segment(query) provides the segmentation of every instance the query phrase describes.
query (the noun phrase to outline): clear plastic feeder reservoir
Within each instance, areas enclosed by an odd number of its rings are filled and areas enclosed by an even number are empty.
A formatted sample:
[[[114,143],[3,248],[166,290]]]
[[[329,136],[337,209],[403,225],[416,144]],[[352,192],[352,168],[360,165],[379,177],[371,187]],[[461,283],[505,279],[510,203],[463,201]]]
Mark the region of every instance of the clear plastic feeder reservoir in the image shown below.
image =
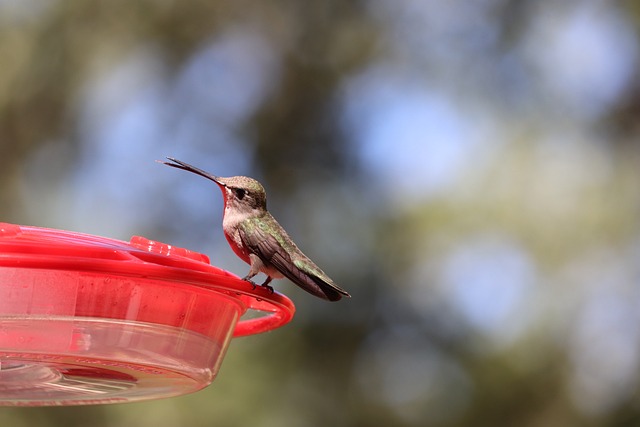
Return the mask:
[[[0,405],[27,406],[115,403],[180,395],[201,389],[213,381],[232,337],[259,333],[279,327],[291,321],[295,307],[287,297],[250,284],[227,272],[210,265],[205,255],[135,236],[129,243],[80,233],[0,223]],[[246,320],[241,317],[254,311]]]

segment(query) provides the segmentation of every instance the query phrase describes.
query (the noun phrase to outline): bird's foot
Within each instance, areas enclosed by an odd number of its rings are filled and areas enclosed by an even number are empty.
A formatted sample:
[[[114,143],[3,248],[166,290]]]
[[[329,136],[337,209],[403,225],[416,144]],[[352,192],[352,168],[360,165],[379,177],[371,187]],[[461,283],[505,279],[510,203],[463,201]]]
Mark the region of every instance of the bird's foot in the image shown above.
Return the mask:
[[[272,278],[271,276],[267,276],[266,280],[260,285],[265,288],[272,294],[274,293],[274,288],[268,285],[272,280]]]
[[[261,284],[260,286],[266,289],[272,294],[274,293],[274,288],[272,286],[265,284]]]
[[[251,284],[252,286],[252,290],[256,290],[254,289],[258,286],[257,285],[254,281],[252,281],[250,276],[246,275],[248,276],[243,277],[242,280],[247,282]]]
[[[252,286],[252,290],[255,290],[257,286],[260,286],[266,289],[272,294],[274,293],[274,288],[268,285],[268,284],[271,280],[270,276],[262,284],[258,285],[253,281],[251,279],[253,276],[246,275],[248,276],[243,277],[242,280],[247,282],[251,284]]]

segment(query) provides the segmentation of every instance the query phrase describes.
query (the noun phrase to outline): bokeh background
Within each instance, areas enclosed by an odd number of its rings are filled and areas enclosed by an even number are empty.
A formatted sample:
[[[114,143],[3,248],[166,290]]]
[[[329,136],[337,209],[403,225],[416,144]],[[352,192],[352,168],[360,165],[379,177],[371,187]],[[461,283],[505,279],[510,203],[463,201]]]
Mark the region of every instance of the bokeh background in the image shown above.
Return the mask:
[[[260,179],[268,190],[270,209],[307,253],[354,297],[334,304],[315,299],[283,279],[275,286],[294,300],[298,311],[293,323],[269,334],[233,340],[217,380],[206,390],[184,397],[134,404],[61,408],[0,408],[1,426],[314,426],[640,426],[640,3],[632,1],[434,1],[428,0],[292,1],[126,1],[0,0],[0,221],[93,233],[125,240],[137,234],[208,254],[213,263],[242,276],[248,269],[230,250],[221,232],[222,196],[212,183],[153,162],[170,155],[222,176],[245,174]]]

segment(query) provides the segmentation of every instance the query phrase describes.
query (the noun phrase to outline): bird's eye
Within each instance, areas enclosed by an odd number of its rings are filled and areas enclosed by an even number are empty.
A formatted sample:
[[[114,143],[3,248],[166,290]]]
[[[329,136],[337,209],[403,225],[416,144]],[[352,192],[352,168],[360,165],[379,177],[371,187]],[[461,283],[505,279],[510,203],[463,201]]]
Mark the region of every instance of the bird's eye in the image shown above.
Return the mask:
[[[234,190],[235,193],[237,198],[241,200],[243,199],[246,194],[246,191],[243,189],[239,188]]]

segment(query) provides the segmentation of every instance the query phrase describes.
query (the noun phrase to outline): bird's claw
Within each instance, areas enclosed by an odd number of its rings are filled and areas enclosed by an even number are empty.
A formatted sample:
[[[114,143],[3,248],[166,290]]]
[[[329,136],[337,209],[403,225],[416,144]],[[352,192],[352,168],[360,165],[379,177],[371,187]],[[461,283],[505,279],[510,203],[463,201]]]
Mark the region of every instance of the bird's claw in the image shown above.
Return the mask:
[[[252,286],[252,290],[256,290],[255,289],[257,286],[257,284],[248,277],[250,276],[246,276],[242,278],[242,280],[247,282],[251,284]]]
[[[254,281],[253,282],[249,276],[246,276],[241,279],[251,284],[252,286],[252,290],[255,290],[257,286],[259,286],[266,289],[272,294],[274,293],[274,288],[267,284],[270,281],[268,280],[264,283],[260,285],[256,284]]]
[[[270,295],[274,292],[273,287],[268,285],[265,283],[261,284],[263,285],[258,285],[257,283],[252,280],[247,276],[246,276],[241,279],[247,282],[251,283],[251,291],[255,291],[258,286],[262,288],[264,288],[269,291]]]

